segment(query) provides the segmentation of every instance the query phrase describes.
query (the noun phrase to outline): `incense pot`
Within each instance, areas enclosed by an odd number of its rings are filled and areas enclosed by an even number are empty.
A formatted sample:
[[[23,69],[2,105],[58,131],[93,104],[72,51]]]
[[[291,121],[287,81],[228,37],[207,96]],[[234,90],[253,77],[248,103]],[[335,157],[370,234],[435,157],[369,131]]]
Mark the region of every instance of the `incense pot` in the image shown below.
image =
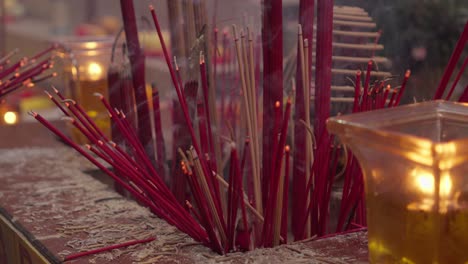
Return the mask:
[[[65,40],[62,43],[66,50],[59,52],[59,57],[63,58],[64,70],[62,74],[66,97],[76,101],[83,107],[86,112],[96,123],[99,128],[103,131],[105,135],[110,135],[110,119],[104,106],[102,106],[93,94],[98,93],[103,94],[107,99],[109,92],[107,77],[107,73],[111,57],[113,39],[109,38],[75,38]],[[80,144],[84,144],[89,142],[75,128],[71,128],[72,137]]]
[[[329,131],[339,136],[343,143],[349,147],[360,162],[364,177],[367,208],[367,215],[370,263],[466,263],[468,259],[468,178],[468,152],[465,147],[468,142],[468,105],[443,101],[432,101],[387,109],[330,118],[327,123]]]

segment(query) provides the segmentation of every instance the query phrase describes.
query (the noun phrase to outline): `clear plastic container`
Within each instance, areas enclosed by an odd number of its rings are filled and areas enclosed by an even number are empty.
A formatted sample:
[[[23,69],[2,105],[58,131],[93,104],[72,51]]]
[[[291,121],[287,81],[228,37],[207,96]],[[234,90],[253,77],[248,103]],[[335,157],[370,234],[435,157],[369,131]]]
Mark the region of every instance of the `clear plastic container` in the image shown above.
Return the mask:
[[[433,101],[382,110],[337,117],[328,120],[328,129],[339,137],[345,145],[349,146],[361,164],[364,175],[366,198],[370,262],[378,263],[468,263],[468,147],[468,104],[463,104],[441,101]]]

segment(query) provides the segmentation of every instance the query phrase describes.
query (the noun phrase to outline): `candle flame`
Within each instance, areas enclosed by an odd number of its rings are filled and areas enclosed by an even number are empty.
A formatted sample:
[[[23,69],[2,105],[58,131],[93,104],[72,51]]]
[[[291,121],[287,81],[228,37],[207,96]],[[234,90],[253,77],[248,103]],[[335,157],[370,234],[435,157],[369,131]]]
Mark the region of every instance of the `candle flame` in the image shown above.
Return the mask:
[[[416,186],[421,192],[425,194],[432,195],[435,193],[435,184],[434,175],[430,172],[419,169],[414,169],[411,174],[415,177],[415,182]],[[439,191],[441,197],[448,197],[452,190],[452,180],[449,173],[443,173],[440,180]]]
[[[12,125],[17,123],[18,119],[17,113],[12,111],[7,111],[4,115],[3,120],[4,118],[4,122],[8,125]]]
[[[440,185],[440,193],[442,197],[446,197],[449,196],[452,190],[452,180],[449,174],[447,173],[442,175]]]
[[[416,176],[416,184],[422,193],[429,194],[433,194],[434,190],[434,179],[432,174],[427,172],[419,172]]]
[[[89,75],[91,79],[96,80],[100,79],[102,76],[103,70],[101,65],[95,62],[91,62],[88,66],[87,70]]]

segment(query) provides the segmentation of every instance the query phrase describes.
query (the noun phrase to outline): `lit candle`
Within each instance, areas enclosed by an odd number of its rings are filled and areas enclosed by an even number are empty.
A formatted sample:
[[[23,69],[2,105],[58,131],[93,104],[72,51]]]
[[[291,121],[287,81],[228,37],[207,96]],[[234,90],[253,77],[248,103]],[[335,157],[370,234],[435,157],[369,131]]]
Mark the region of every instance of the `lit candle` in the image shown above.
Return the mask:
[[[468,152],[465,147],[468,142],[468,105],[441,101],[434,101],[333,118],[328,121],[330,131],[339,135],[343,143],[349,146],[362,166],[366,187],[366,195],[369,250],[370,263],[468,263],[468,173]]]
[[[8,125],[13,125],[17,123],[18,121],[18,113],[13,111],[8,111],[4,113],[3,118],[4,123]]]
[[[95,62],[90,62],[87,66],[87,71],[86,71],[89,78],[90,79],[95,81],[103,78],[103,71],[102,67],[99,63]]]
[[[14,125],[18,123],[19,121],[19,114],[17,110],[7,103],[0,103],[0,124],[3,125]]]
[[[439,195],[438,202],[436,202],[436,197],[435,182],[434,175],[430,171],[426,171],[421,169],[413,169],[410,173],[411,178],[413,182],[415,188],[421,195],[423,201],[409,204],[407,208],[410,210],[421,210],[428,211],[433,210],[433,206],[437,204],[439,213],[446,213],[450,205],[455,207],[456,201],[449,199],[452,195],[452,180],[448,172],[443,173],[440,178],[439,191]]]
[[[109,91],[112,87],[108,88],[107,73],[111,56],[113,38],[76,38],[62,43],[72,52],[59,55],[69,62],[64,73],[65,83],[68,87],[67,96],[68,97],[78,102],[101,130],[103,131],[106,136],[110,137],[110,120],[106,110],[94,95],[96,93],[101,94],[108,98]],[[82,144],[89,143],[75,128],[71,127],[72,136],[78,143]]]

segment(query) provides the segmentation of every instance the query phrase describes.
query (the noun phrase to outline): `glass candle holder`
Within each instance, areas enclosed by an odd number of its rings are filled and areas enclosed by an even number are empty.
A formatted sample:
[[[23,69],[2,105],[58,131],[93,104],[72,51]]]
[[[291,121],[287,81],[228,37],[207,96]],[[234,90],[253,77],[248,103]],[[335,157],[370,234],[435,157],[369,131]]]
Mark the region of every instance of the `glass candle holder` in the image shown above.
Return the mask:
[[[468,147],[468,105],[442,101],[432,101],[387,109],[331,118],[327,124],[329,131],[338,135],[342,142],[350,148],[359,161],[364,175],[367,211],[369,253],[370,263],[468,263]]]
[[[110,119],[105,108],[93,93],[98,93],[103,94],[108,100],[108,87],[107,74],[111,58],[113,38],[77,38],[65,39],[61,42],[64,48],[58,55],[62,59],[63,65],[63,74],[62,72],[64,86],[67,97],[77,101],[105,134],[110,137]],[[77,142],[81,144],[87,143],[86,138],[73,127],[70,126],[73,139]]]

